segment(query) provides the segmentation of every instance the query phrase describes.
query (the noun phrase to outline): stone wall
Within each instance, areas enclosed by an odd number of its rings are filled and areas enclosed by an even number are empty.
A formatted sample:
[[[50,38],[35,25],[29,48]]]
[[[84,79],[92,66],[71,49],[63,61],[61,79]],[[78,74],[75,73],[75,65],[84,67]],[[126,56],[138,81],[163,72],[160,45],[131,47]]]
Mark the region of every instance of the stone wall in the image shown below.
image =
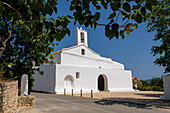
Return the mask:
[[[22,107],[35,106],[35,96],[27,95],[29,96],[19,96],[18,99],[18,107]]]
[[[18,81],[2,82],[0,80],[0,113],[16,113],[17,109],[18,101]]]

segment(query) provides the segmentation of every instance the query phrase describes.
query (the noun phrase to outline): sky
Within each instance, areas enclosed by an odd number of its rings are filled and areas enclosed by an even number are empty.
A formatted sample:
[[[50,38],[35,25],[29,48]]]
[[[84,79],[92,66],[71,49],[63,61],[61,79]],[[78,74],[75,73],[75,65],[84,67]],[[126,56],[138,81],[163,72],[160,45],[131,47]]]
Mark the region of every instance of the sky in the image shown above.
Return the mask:
[[[77,23],[74,27],[73,22],[72,20],[68,27],[70,29],[71,33],[70,38],[67,34],[62,41],[60,41],[58,46],[55,46],[55,51],[62,50],[60,49],[64,48],[76,45],[75,44],[75,31],[76,27],[81,27],[87,31],[88,37],[88,47],[99,54],[104,57],[110,58],[114,61],[124,64],[126,70],[131,70],[132,72],[132,77],[137,76],[140,80],[144,80],[151,79],[154,77],[161,77],[164,73],[164,68],[154,64],[154,60],[159,56],[154,57],[151,53],[151,50],[152,46],[159,45],[162,43],[158,42],[153,41],[153,40],[155,33],[152,32],[150,33],[147,32],[146,25],[145,23],[139,24],[139,26],[138,30],[134,30],[130,35],[125,35],[125,39],[121,39],[121,37],[118,39],[113,38],[112,40],[109,40],[105,35],[104,27],[100,26],[98,26],[94,31],[94,28],[89,27],[85,28],[82,24],[82,26]],[[71,14],[72,15],[73,14],[69,12],[69,5],[71,5],[65,1],[67,0],[60,0],[58,4],[58,12],[56,16],[54,13],[53,17],[57,17],[58,16]],[[101,10],[101,19],[98,23],[106,23],[107,19],[106,19],[112,11],[109,9],[107,10]],[[95,12],[95,11],[96,10],[92,9],[91,10]],[[121,23],[121,20],[117,22]]]

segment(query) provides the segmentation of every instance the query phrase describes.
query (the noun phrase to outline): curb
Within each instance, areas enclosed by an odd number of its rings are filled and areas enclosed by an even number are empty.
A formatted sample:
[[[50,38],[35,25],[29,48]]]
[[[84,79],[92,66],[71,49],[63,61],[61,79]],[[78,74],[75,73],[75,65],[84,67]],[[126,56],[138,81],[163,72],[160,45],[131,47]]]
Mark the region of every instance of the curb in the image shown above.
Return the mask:
[[[23,108],[19,108],[17,112],[18,113],[42,113],[40,110],[35,107],[25,107]]]

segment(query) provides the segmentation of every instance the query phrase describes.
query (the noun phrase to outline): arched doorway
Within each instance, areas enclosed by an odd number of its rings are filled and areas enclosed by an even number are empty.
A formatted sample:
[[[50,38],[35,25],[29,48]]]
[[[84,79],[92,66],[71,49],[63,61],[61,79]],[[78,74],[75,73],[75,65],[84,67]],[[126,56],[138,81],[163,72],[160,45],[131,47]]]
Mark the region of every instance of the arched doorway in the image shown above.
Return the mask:
[[[108,84],[107,77],[105,75],[101,74],[100,76],[99,74],[98,81],[98,90],[101,91],[107,91],[108,89]]]
[[[64,80],[66,90],[67,89],[71,89],[75,86],[74,85],[73,77],[69,75],[67,75]]]

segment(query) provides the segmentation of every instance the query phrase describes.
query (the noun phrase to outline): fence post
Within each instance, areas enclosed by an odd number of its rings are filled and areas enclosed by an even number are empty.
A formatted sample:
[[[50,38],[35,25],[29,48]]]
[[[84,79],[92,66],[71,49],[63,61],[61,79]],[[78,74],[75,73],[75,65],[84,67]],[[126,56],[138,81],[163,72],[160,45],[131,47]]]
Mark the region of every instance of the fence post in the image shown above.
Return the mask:
[[[93,90],[91,90],[91,98],[93,98]]]
[[[82,88],[80,91],[80,97],[82,97]]]
[[[64,89],[64,95],[66,95],[66,89]]]
[[[72,97],[73,95],[73,88],[72,90]]]

